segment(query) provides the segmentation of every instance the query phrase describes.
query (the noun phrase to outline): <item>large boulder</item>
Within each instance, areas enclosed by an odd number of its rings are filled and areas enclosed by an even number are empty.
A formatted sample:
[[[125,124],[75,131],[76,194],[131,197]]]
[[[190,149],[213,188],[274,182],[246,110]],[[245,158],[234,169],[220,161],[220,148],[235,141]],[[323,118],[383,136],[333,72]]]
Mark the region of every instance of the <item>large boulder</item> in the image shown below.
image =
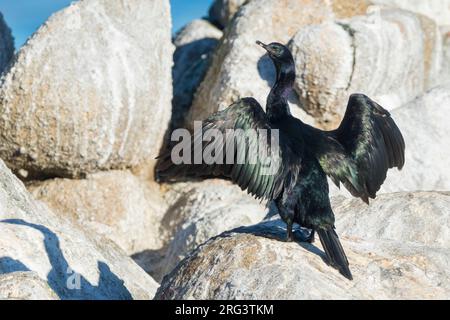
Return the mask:
[[[405,164],[402,170],[390,170],[386,181],[382,187],[380,192],[427,190],[440,190],[445,191],[450,190],[450,155],[448,129],[448,123],[443,115],[450,113],[450,86],[433,88],[422,96],[400,108],[393,110],[392,114],[404,137],[406,146],[405,155]]]
[[[158,251],[145,251],[132,257],[158,281],[171,270],[196,247],[210,238],[228,230],[241,226],[254,224],[262,220],[267,212],[265,206],[251,196],[246,194],[238,187],[226,181],[213,179],[201,182],[189,183],[178,183],[170,186],[164,195],[169,206],[162,222],[161,237],[167,241],[165,247]]]
[[[255,226],[243,227],[223,234],[210,240],[195,250],[189,257],[182,261],[170,275],[165,277],[156,295],[156,299],[447,299],[450,295],[450,273],[447,266],[450,261],[448,242],[450,211],[450,193],[430,193],[426,194],[391,194],[370,205],[375,207],[369,223],[361,221],[362,215],[358,208],[348,207],[346,219],[352,223],[341,223],[337,214],[338,233],[351,234],[353,226],[371,232],[370,236],[342,235],[341,239],[349,260],[354,280],[349,281],[332,268],[326,265],[323,251],[318,240],[313,244],[293,242],[287,243],[279,240],[285,237],[285,224],[277,220],[267,221]],[[435,242],[431,237],[419,235],[435,232],[437,222],[431,221],[438,216],[441,223],[439,234],[446,238]],[[420,208],[415,207],[418,201],[413,200],[410,206],[401,203],[408,197],[413,199],[419,198]],[[408,221],[407,226],[391,228],[399,220]],[[388,206],[386,213],[379,216],[374,213],[383,206]],[[406,228],[412,235],[406,235]],[[438,211],[430,214],[430,210]]]
[[[362,239],[374,241],[381,239],[396,241],[416,242],[431,247],[438,247],[450,249],[450,192],[399,192],[379,195],[369,206],[359,199],[347,199],[340,197],[332,198],[333,210],[337,218],[337,228],[342,236],[353,239]]]
[[[191,22],[182,29],[176,36],[174,40],[174,44],[176,48],[174,55],[174,66],[172,72],[173,80],[172,121],[172,127],[177,128],[183,125],[185,116],[191,105],[195,91],[203,79],[211,62],[211,56],[219,41],[222,36],[222,32],[209,22],[205,20],[199,19]]]
[[[18,271],[32,271],[45,281],[60,299],[152,299],[158,284],[137,265],[118,247],[106,238],[96,236],[92,233],[88,234],[67,219],[55,214],[44,204],[33,199],[24,186],[12,173],[1,160],[0,163],[0,270],[3,274]]]
[[[0,13],[0,75],[11,60],[14,54],[14,40],[12,36],[10,28],[7,25],[1,12]]]
[[[171,113],[171,100],[172,96],[171,73],[173,46],[171,42],[171,20],[168,0],[158,1],[137,0],[132,1],[83,0],[74,3],[65,9],[53,15],[28,41],[18,54],[17,59],[5,76],[0,91],[0,156],[14,170],[27,170],[29,178],[55,176],[77,176],[102,169],[121,168],[133,166],[155,157],[159,152]]]
[[[16,271],[11,273],[0,274],[0,300],[4,299],[13,300],[56,300],[59,298],[49,286],[46,281],[39,277],[35,272],[20,271]]]
[[[78,180],[64,179],[56,179],[33,183],[27,187],[35,198],[44,202],[56,213],[61,216],[66,217],[93,233],[108,237],[116,243],[129,255],[148,249],[158,249],[163,245],[160,236],[160,223],[167,207],[162,197],[158,186],[153,183],[145,183],[127,171],[110,171],[90,175],[85,179]]]
[[[209,18],[214,24],[218,26],[222,29],[226,27],[231,20],[242,5],[247,1],[247,2],[252,0],[215,0],[211,6],[209,10]]]
[[[373,3],[381,5],[394,6],[408,10],[426,15],[435,20],[438,24],[442,25],[449,24],[450,18],[450,0],[431,0],[426,1],[420,0],[371,0]]]
[[[399,9],[385,9],[363,16],[305,27],[296,34],[290,43],[290,47],[296,62],[297,75],[295,85],[295,89],[299,95],[301,103],[309,113],[321,121],[324,127],[334,128],[338,126],[347,104],[348,98],[353,92],[363,92],[390,110],[402,105],[436,84],[441,69],[442,59],[442,46],[439,28],[433,21],[423,16]]]
[[[331,20],[350,17],[356,15],[365,13],[369,5],[368,1],[361,0],[355,1],[334,1],[264,0],[250,1],[242,6],[228,27],[224,30],[224,36],[213,57],[212,63],[202,83],[196,93],[188,118],[188,122],[204,119],[211,113],[225,108],[241,97],[252,96],[264,106],[266,98],[275,79],[275,68],[263,49],[255,44],[256,40],[267,42],[277,41],[285,44],[302,28],[307,25],[320,23]],[[309,122],[314,122],[296,105],[290,107],[293,112]]]
[[[392,111],[391,114],[401,131],[405,140],[406,147],[405,152],[405,164],[401,172],[395,168],[388,171],[387,177],[378,194],[402,191],[431,191],[435,190],[444,191],[450,190],[450,155],[448,129],[448,124],[445,115],[450,113],[450,86],[441,86],[433,89],[409,103]],[[340,190],[330,181],[330,194],[337,195],[350,196],[343,186]]]

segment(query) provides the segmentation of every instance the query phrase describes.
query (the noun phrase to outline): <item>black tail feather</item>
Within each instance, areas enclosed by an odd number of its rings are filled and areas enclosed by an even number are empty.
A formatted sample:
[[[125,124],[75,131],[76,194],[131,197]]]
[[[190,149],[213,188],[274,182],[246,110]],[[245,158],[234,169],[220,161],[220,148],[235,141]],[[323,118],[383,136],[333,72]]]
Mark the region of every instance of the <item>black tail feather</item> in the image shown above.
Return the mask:
[[[351,272],[349,268],[349,264],[345,253],[340,242],[337,234],[333,228],[327,229],[321,229],[316,229],[323,247],[330,264],[340,272],[344,276],[349,280],[353,280]]]

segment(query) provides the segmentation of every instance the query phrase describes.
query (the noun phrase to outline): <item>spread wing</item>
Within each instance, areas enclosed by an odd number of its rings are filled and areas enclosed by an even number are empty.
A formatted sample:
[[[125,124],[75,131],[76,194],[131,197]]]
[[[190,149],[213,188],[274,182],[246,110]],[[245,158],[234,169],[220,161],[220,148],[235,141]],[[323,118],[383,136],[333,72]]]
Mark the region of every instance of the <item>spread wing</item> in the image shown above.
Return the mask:
[[[327,153],[324,153],[320,162],[325,171],[334,181],[338,186],[341,181],[351,193],[367,202],[369,197],[374,199],[386,177],[388,169],[396,167],[400,170],[403,166],[405,161],[405,144],[401,133],[388,111],[363,94],[352,94],[349,99],[345,115],[338,129],[327,133],[327,138],[337,143],[331,143]]]
[[[169,181],[182,177],[220,176],[228,178],[244,190],[258,198],[264,198],[270,200],[276,199],[283,189],[293,187],[297,179],[301,167],[302,151],[294,147],[291,140],[280,131],[271,127],[262,108],[254,98],[244,98],[224,110],[214,114],[204,121],[200,130],[191,135],[191,141],[189,151],[192,163],[174,161],[173,153],[174,147],[159,157],[160,162],[157,168],[157,176]],[[200,154],[200,159],[194,160]]]

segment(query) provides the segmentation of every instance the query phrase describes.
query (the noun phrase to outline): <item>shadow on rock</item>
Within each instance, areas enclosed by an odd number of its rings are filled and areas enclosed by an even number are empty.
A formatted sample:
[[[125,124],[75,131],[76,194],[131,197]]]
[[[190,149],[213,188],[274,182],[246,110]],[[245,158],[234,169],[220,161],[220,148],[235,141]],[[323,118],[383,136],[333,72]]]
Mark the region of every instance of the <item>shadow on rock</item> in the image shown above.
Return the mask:
[[[85,278],[70,267],[61,250],[59,240],[55,233],[46,227],[41,225],[30,223],[20,219],[7,219],[0,222],[11,224],[25,226],[38,230],[44,235],[44,244],[48,258],[52,268],[47,276],[48,284],[60,299],[108,299],[119,300],[132,299],[131,294],[124,285],[124,281],[115,275],[106,263],[98,261],[99,281],[97,286],[93,285]],[[29,269],[21,262],[7,257],[0,258],[0,272],[5,273],[3,270],[7,272],[22,271]]]
[[[172,70],[173,88],[172,115],[170,131],[175,129],[184,127],[185,118],[190,108],[196,91],[201,82],[202,82],[211,63],[212,54],[219,41],[213,38],[203,38],[177,47],[174,53],[174,65]]]
[[[250,226],[243,226],[226,232],[220,235],[220,237],[226,237],[231,236],[234,234],[250,234],[255,236],[267,238],[284,242],[286,239],[287,230],[286,229],[286,224],[280,219],[275,219],[271,220],[264,221],[258,224]],[[294,224],[293,231],[294,238],[296,243],[306,250],[312,253],[317,255],[325,262],[327,261],[325,253],[314,245],[304,241],[309,236],[310,230],[306,229]]]
[[[20,261],[12,258],[10,257],[1,257],[0,260],[0,274],[5,274],[14,272],[25,271],[32,271]]]
[[[276,78],[276,70],[271,59],[270,58],[267,53],[260,57],[257,63],[257,69],[259,74],[261,78],[267,82],[267,85],[271,87],[275,82]]]

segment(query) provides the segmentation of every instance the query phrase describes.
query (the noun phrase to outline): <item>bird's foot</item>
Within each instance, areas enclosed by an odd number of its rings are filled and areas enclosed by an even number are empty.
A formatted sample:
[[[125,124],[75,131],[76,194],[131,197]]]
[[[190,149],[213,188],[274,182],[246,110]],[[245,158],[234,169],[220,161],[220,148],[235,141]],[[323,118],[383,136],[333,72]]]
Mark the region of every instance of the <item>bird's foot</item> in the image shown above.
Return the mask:
[[[312,244],[315,240],[315,234],[314,230],[310,230],[309,232],[303,228],[302,229],[296,230],[295,235],[296,240],[300,242],[304,242]]]
[[[285,239],[285,242],[293,242],[294,240],[294,238],[292,230],[290,232],[288,229],[287,235]]]
[[[287,235],[285,241],[286,242],[290,242],[294,241],[294,237],[292,227],[293,229],[292,223],[288,223],[287,226]]]
[[[307,242],[311,244],[315,241],[315,232],[313,229],[309,232],[311,233],[305,238],[305,242]]]

